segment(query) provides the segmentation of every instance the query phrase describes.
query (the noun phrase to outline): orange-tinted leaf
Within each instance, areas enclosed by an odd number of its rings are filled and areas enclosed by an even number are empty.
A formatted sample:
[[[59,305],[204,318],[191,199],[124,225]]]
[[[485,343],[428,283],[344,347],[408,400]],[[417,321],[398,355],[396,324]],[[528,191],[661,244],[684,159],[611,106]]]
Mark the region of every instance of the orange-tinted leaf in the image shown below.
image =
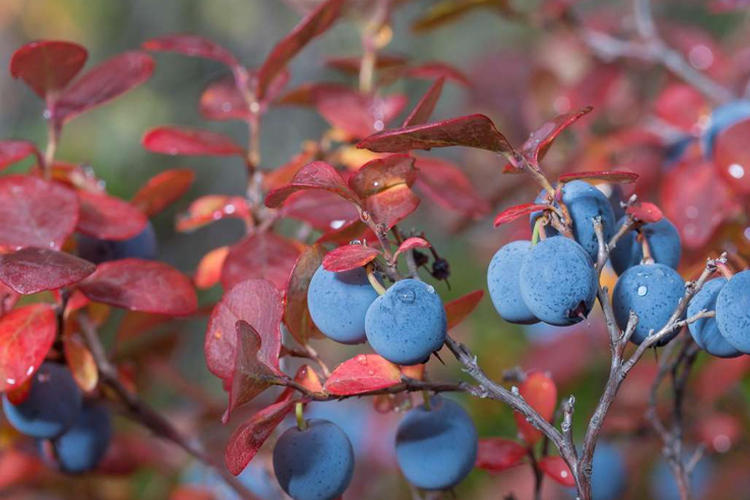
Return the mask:
[[[441,95],[445,80],[445,77],[439,77],[430,87],[404,121],[402,127],[414,126],[426,123],[432,114]]]
[[[195,175],[193,171],[189,169],[171,169],[162,172],[149,179],[146,184],[141,187],[133,198],[132,204],[142,211],[148,217],[152,217],[163,211],[167,207],[176,201],[185,194],[194,181]]]
[[[358,140],[383,130],[403,110],[407,103],[406,96],[399,94],[394,94],[383,97],[363,94],[358,91],[349,88],[331,87],[322,87],[317,89],[314,96],[316,109],[331,126],[345,132],[349,138]]]
[[[179,485],[169,493],[169,497],[168,500],[217,500],[214,492],[209,486],[193,485],[187,484],[189,485]]]
[[[394,261],[401,254],[410,250],[418,248],[428,248],[431,246],[430,243],[422,238],[416,237],[410,237],[403,241],[399,247],[394,254]]]
[[[654,204],[647,202],[638,202],[626,208],[626,213],[632,216],[637,220],[646,223],[652,223],[660,221],[663,217],[662,211]]]
[[[49,304],[39,303],[17,308],[0,318],[0,393],[19,386],[35,373],[44,360],[52,345],[57,331],[57,319],[54,309]]]
[[[533,372],[528,374],[527,378],[521,383],[519,390],[521,395],[531,407],[535,409],[545,420],[549,421],[553,418],[557,402],[557,389],[553,380],[548,376],[541,372]],[[530,446],[536,443],[541,437],[541,433],[527,421],[524,416],[517,412],[514,412],[514,417],[519,431],[523,438]]]
[[[568,487],[575,487],[575,480],[569,468],[563,459],[558,456],[548,456],[542,458],[539,462],[540,469],[549,477],[561,485]]]
[[[445,308],[448,322],[448,330],[456,326],[472,313],[482,299],[484,294],[484,290],[477,290],[445,304]]]
[[[142,138],[142,146],[148,151],[170,155],[205,156],[245,156],[245,150],[230,138],[218,133],[207,130],[183,128],[165,126],[149,130]]]
[[[169,265],[160,262],[131,258],[102,263],[95,272],[80,284],[80,290],[92,301],[130,310],[178,316],[194,314],[197,309],[197,297],[191,281],[184,275]]]
[[[193,231],[210,223],[225,218],[237,218],[243,220],[248,224],[252,223],[250,216],[250,212],[245,198],[237,196],[219,195],[207,195],[198,198],[192,202],[187,211],[179,215],[176,224],[176,230],[180,232],[188,232]]]
[[[225,462],[227,467],[232,474],[237,475],[241,473],[256,454],[267,439],[288,414],[293,411],[298,400],[286,400],[271,405],[252,415],[249,419],[236,429],[230,438],[225,454]]]
[[[549,148],[560,133],[570,126],[582,117],[592,111],[593,108],[589,106],[571,113],[557,116],[532,133],[525,143],[522,149],[524,155],[531,159],[535,163],[541,160],[545,155]]]
[[[58,91],[64,88],[70,80],[76,76],[86,62],[88,54],[85,48],[75,43],[63,41],[47,41],[43,40],[25,44],[14,52],[10,62],[10,72],[13,77],[22,79],[33,91],[44,99],[49,91]]]
[[[430,157],[418,157],[416,164],[419,174],[416,184],[417,188],[437,204],[444,208],[457,211],[474,217],[486,214],[490,209],[489,205],[476,191],[462,170],[452,163],[442,159]]]
[[[747,138],[750,131],[750,120],[745,120],[735,124],[720,132],[717,136],[714,148],[715,167],[733,191],[742,195],[750,195],[750,152],[747,147]]]
[[[249,236],[232,246],[224,262],[221,281],[225,290],[229,290],[235,285],[248,279],[266,279],[273,283],[280,291],[285,289],[290,275],[300,253],[299,249],[289,241],[273,233],[266,232]]]
[[[513,150],[509,142],[495,127],[492,121],[484,115],[474,114],[428,124],[389,130],[370,136],[359,143],[356,147],[367,149],[376,152],[403,152],[415,149],[429,150],[433,148],[460,146],[478,148],[500,153],[509,153]]]
[[[359,394],[387,388],[400,383],[401,377],[401,372],[398,366],[375,354],[359,354],[336,367],[331,375],[325,382],[324,389],[328,392],[335,395],[348,395]]]
[[[302,364],[298,369],[294,379],[300,385],[308,390],[313,392],[322,393],[324,390],[320,380],[316,372],[306,364]],[[275,402],[281,402],[291,399],[296,391],[297,390],[291,387],[287,387],[277,398]]]
[[[2,140],[0,143],[0,170],[1,170],[12,164],[20,161],[32,155],[36,156],[38,164],[39,162],[40,164],[41,156],[34,143],[23,140]]]
[[[94,390],[98,384],[99,376],[98,368],[92,354],[88,348],[80,334],[76,332],[71,331],[64,333],[63,340],[63,347],[66,361],[71,372],[78,386],[85,392],[90,392]]]
[[[319,245],[313,245],[301,253],[292,271],[287,288],[284,312],[284,322],[292,336],[301,345],[307,344],[308,339],[323,336],[312,320],[307,306],[307,293],[312,276],[322,263],[325,250]]]
[[[376,223],[380,224],[389,229],[406,218],[417,209],[421,201],[409,187],[405,184],[398,184],[385,190],[370,196],[365,200],[365,210]]]
[[[219,283],[224,262],[229,252],[229,246],[224,246],[212,250],[203,257],[197,267],[194,278],[194,282],[197,288],[203,290],[210,288]]]
[[[103,193],[97,193],[79,190],[78,195],[80,203],[80,218],[77,225],[77,230],[91,237],[110,240],[124,240],[132,238],[140,234],[145,228],[148,221],[146,217],[140,210],[130,203]]]
[[[173,52],[193,57],[197,57],[215,60],[231,67],[239,64],[232,54],[228,50],[214,42],[196,35],[173,34],[155,38],[147,41],[142,44],[142,48],[146,50],[155,51]]]
[[[592,172],[577,172],[564,174],[559,177],[559,182],[564,183],[576,180],[595,181],[610,183],[634,183],[639,177],[635,172],[617,171],[594,171]]]
[[[320,189],[332,192],[356,204],[360,203],[358,196],[352,191],[337,170],[327,163],[321,161],[317,161],[306,165],[296,173],[289,184],[275,189],[268,193],[265,202],[266,206],[273,208],[278,208],[293,193],[301,190],[310,189]]]
[[[528,204],[517,205],[507,209],[497,215],[494,221],[494,227],[497,227],[503,224],[510,222],[534,212],[548,208],[550,206],[546,204],[526,203]]]
[[[399,185],[412,186],[416,180],[418,172],[414,165],[416,159],[404,154],[397,154],[372,160],[363,165],[349,180],[350,187],[363,199]]]
[[[282,295],[270,281],[259,279],[249,279],[228,290],[215,307],[209,321],[205,339],[204,349],[208,368],[216,376],[225,380],[230,380],[234,367],[237,345],[236,323],[241,320],[251,325],[259,335],[261,345],[258,360],[277,371],[281,340],[280,325],[283,312]]]
[[[79,204],[75,193],[62,185],[35,177],[23,175],[8,175],[0,178],[0,246],[16,249],[31,246],[46,248],[60,249],[62,245],[75,229],[78,218]]]
[[[358,244],[347,245],[341,246],[328,253],[323,259],[323,267],[327,270],[333,272],[342,272],[362,267],[375,260],[380,253],[379,249]]]
[[[44,248],[28,247],[14,253],[0,254],[0,280],[16,292],[26,295],[48,290],[54,290],[80,281],[94,272],[96,268],[94,264],[67,253]]]
[[[475,466],[480,469],[492,472],[499,472],[511,468],[520,464],[528,452],[525,447],[515,441],[502,438],[484,438],[479,440],[477,460]]]
[[[403,376],[413,379],[418,380],[424,380],[425,376],[426,368],[426,364],[416,364],[418,365],[400,366],[401,372]]]
[[[286,66],[291,59],[314,38],[322,34],[329,29],[339,16],[345,0],[327,0],[319,5],[315,10],[308,15],[287,35],[277,43],[259,70],[257,78],[256,93],[258,98],[262,99],[271,83],[275,78]]]

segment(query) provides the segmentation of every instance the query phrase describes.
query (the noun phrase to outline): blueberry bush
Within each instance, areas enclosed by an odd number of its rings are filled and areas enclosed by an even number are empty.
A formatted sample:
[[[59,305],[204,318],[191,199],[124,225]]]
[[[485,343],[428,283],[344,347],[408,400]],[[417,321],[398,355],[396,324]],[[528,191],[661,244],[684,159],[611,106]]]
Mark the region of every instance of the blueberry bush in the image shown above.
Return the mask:
[[[172,500],[218,499],[459,498],[568,498],[584,500],[738,498],[746,493],[747,360],[750,353],[750,241],[746,139],[750,130],[748,50],[735,40],[721,44],[699,28],[658,18],[665,6],[641,0],[598,8],[570,0],[545,0],[530,7],[500,0],[442,0],[417,7],[415,35],[442,29],[473,13],[549,31],[548,47],[534,59],[490,61],[478,76],[440,61],[417,62],[387,50],[402,9],[414,3],[400,0],[317,0],[292,3],[303,13],[297,25],[251,66],[220,44],[195,34],[164,34],[87,68],[87,48],[70,41],[43,39],[17,47],[9,63],[10,74],[39,97],[47,127],[46,145],[23,139],[0,139],[0,388],[2,399],[0,490],[27,496],[51,483],[72,493],[83,477],[133,477],[145,464],[171,479],[164,494]],[[200,116],[211,122],[238,122],[246,143],[213,128],[154,124],[142,133],[141,148],[155,155],[217,158],[243,164],[241,194],[206,194],[186,201],[196,174],[189,168],[166,169],[152,177],[128,200],[119,197],[85,164],[60,159],[59,148],[72,120],[144,84],[180,56],[208,60],[218,68],[197,100]],[[155,218],[174,204],[182,207],[174,230],[189,234],[225,218],[242,225],[242,237],[205,253],[189,275],[161,260]],[[327,123],[324,134],[306,140],[285,164],[272,168],[260,157],[268,115],[310,109]],[[352,23],[361,43],[355,56],[334,55],[324,62],[332,81],[296,81],[290,63],[340,23]],[[228,402],[224,404],[171,368],[176,331],[203,318],[203,360],[190,358],[190,366],[205,365]],[[514,344],[468,334],[469,317],[484,303],[493,305],[492,324],[517,336],[544,336],[524,358],[508,362]],[[201,415],[191,426],[157,404],[157,386],[166,385]],[[478,113],[436,118],[443,90],[468,92]],[[713,0],[702,6],[706,16],[734,16],[747,2]],[[450,238],[469,248],[481,239],[489,249],[456,259],[444,248]],[[440,147],[481,160],[483,167],[474,173]],[[488,473],[503,478],[503,489],[481,490]],[[423,92],[413,103],[402,90],[408,85]],[[483,269],[480,281],[466,279],[472,266]],[[192,459],[190,468],[172,454],[176,448]],[[487,420],[504,420],[502,436]],[[209,430],[224,423],[219,443]],[[632,479],[645,462],[646,480]],[[571,68],[554,59],[578,58]],[[494,233],[486,226],[495,207]],[[596,365],[586,377],[580,365]]]

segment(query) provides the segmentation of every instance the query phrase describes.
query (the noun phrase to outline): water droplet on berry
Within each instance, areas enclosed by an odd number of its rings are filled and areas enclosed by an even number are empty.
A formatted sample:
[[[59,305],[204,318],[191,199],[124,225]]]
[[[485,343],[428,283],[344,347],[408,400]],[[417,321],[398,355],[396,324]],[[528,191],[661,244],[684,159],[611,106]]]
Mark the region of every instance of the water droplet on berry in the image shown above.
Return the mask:
[[[398,298],[401,302],[410,304],[415,302],[416,298],[416,293],[412,290],[406,290],[399,292],[397,296]]]
[[[647,295],[648,291],[648,287],[642,285],[640,286],[639,286],[637,290],[637,294],[640,296],[644,296]]]
[[[426,285],[426,289],[428,293],[435,293],[435,291],[434,287],[430,285]]]
[[[356,361],[360,364],[363,365],[367,365],[368,363],[368,361],[366,356],[367,355],[361,354],[356,357]]]

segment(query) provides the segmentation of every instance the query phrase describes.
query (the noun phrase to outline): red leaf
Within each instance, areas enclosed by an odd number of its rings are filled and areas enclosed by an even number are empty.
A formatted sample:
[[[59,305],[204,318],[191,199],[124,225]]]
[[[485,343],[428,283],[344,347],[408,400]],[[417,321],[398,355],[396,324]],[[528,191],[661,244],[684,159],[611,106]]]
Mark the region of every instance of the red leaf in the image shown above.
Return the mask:
[[[532,133],[523,146],[523,154],[535,163],[541,160],[545,155],[547,151],[559,134],[582,117],[592,111],[593,108],[589,106],[571,113],[557,116],[543,125],[538,129]]]
[[[285,202],[282,208],[283,216],[304,221],[316,229],[325,232],[340,228],[351,221],[359,221],[359,214],[356,207],[348,201],[331,192],[319,190],[304,190],[292,194]]]
[[[557,402],[557,389],[553,380],[545,374],[541,372],[531,372],[519,387],[520,393],[527,403],[539,413],[545,420],[549,421],[553,418]],[[514,416],[519,432],[530,446],[536,443],[541,437],[541,433],[527,421],[524,416],[517,412],[514,412]]]
[[[239,475],[257,453],[263,444],[287,415],[293,411],[298,400],[286,400],[271,405],[252,415],[249,419],[236,429],[229,440],[225,454],[225,463],[230,472],[235,475]]]
[[[404,75],[413,78],[430,79],[443,78],[456,82],[466,87],[471,86],[471,82],[468,77],[455,67],[442,62],[433,61],[424,63],[405,69]]]
[[[150,78],[154,70],[155,64],[151,57],[143,53],[134,51],[121,54],[99,64],[85,73],[61,94],[55,106],[54,117],[57,122],[62,123],[69,121],[84,112],[115,98],[128,91],[140,85]]]
[[[510,153],[513,149],[508,141],[495,127],[491,120],[483,115],[475,114],[433,123],[385,131],[371,136],[360,142],[356,147],[367,149],[376,152],[403,152],[414,149],[420,149],[429,150],[433,148],[456,146],[462,146],[483,149],[499,153]]]
[[[208,195],[200,197],[193,201],[186,212],[179,215],[176,224],[177,231],[182,232],[186,232],[193,231],[212,222],[226,218],[237,218],[245,221],[246,225],[252,225],[252,221],[246,199],[238,196],[218,195]]]
[[[343,396],[369,392],[387,388],[400,383],[401,379],[401,372],[398,366],[375,354],[359,354],[336,367],[331,375],[325,382],[324,389],[331,394]]]
[[[317,146],[309,143],[303,143],[302,150],[290,159],[289,161],[273,170],[266,173],[263,180],[263,185],[265,189],[269,191],[280,187],[290,183],[295,175],[305,166],[313,161],[318,151]]]
[[[328,0],[320,5],[308,15],[287,35],[277,43],[259,70],[257,78],[256,94],[259,99],[263,98],[269,86],[274,79],[286,66],[291,59],[298,53],[314,38],[322,34],[331,27],[334,22],[339,16],[345,0]]]
[[[639,202],[626,209],[626,213],[632,216],[637,220],[646,223],[654,223],[660,221],[663,217],[662,211],[654,204],[646,202]]]
[[[366,199],[364,208],[366,213],[378,224],[380,224],[389,229],[404,219],[418,208],[420,200],[406,184],[398,184],[371,196]]]
[[[503,224],[508,223],[531,213],[549,208],[549,205],[545,204],[527,203],[528,204],[517,205],[507,209],[497,215],[494,221],[494,227],[497,227]]]
[[[558,483],[568,487],[575,487],[575,480],[569,468],[563,459],[559,456],[548,456],[542,458],[539,462],[539,466],[546,475]]]
[[[526,455],[527,451],[525,447],[515,441],[501,438],[484,438],[479,440],[478,452],[476,464],[476,468],[493,472],[499,472],[513,467],[519,465]]]
[[[323,267],[327,270],[333,272],[342,272],[362,267],[376,259],[380,252],[378,249],[358,244],[352,244],[339,247],[328,253],[323,259]]]
[[[54,290],[80,281],[94,272],[97,266],[70,254],[56,251],[50,249],[29,247],[13,253],[0,255],[0,279],[13,290],[21,294],[32,294],[46,290]]]
[[[75,77],[85,64],[88,54],[85,48],[75,43],[63,41],[35,41],[22,46],[14,52],[10,62],[10,73],[15,78],[20,78],[36,93],[44,99],[49,91],[58,91],[64,88],[71,79]]]
[[[710,405],[736,387],[747,375],[750,370],[750,357],[746,356],[728,359],[716,358],[710,359],[700,374],[696,383],[696,392],[701,399]]]
[[[32,376],[43,362],[54,341],[57,330],[57,319],[54,309],[49,304],[40,303],[20,307],[0,318],[0,393],[15,388],[21,385]]]
[[[231,411],[241,405],[250,401],[267,389],[282,375],[280,371],[268,365],[261,360],[262,341],[260,335],[253,327],[243,320],[239,320],[236,324],[236,335],[237,345],[235,349],[234,367],[228,382],[229,389],[229,402],[228,407],[222,419],[224,423],[228,422]],[[278,367],[278,353],[275,360]]]
[[[258,279],[250,279],[239,284],[229,290],[215,307],[210,317],[205,338],[204,348],[208,369],[215,375],[224,380],[230,379],[234,368],[237,346],[236,323],[241,320],[251,324],[260,337],[261,343],[258,359],[272,369],[278,370],[281,341],[280,325],[283,312],[282,295],[270,281]]]
[[[12,164],[20,161],[31,155],[35,155],[38,163],[41,163],[41,156],[35,145],[29,141],[19,140],[4,140],[0,142],[0,170],[1,170]]]
[[[310,282],[315,272],[322,264],[325,251],[320,245],[313,245],[301,253],[292,271],[287,288],[284,312],[284,322],[292,336],[300,345],[306,345],[309,339],[322,336],[312,320],[308,309],[307,294]]]
[[[221,134],[206,130],[181,128],[165,126],[152,129],[145,134],[142,139],[142,146],[147,150],[152,152],[170,155],[177,155],[198,156],[202,155],[213,156],[245,156],[245,150],[231,139]]]
[[[251,115],[248,104],[241,92],[237,88],[235,79],[232,77],[227,77],[210,83],[202,93],[200,98],[199,109],[202,115],[208,119],[220,121],[227,120],[247,120]]]
[[[383,97],[363,94],[350,88],[329,86],[316,89],[314,96],[316,109],[331,126],[343,131],[352,139],[361,139],[382,130],[403,110],[407,103],[406,96],[399,94],[395,94]]]
[[[445,308],[448,322],[448,329],[451,329],[460,323],[473,312],[480,302],[484,294],[484,290],[477,290],[445,304]]]
[[[721,176],[736,193],[743,195],[750,195],[750,153],[746,147],[748,134],[750,130],[750,120],[744,120],[729,127],[718,134],[714,149],[715,166]]]
[[[633,183],[638,179],[639,175],[633,172],[621,171],[591,171],[587,172],[575,172],[561,175],[558,179],[560,183],[564,183],[576,180],[595,181],[610,183]]]
[[[151,217],[161,212],[168,206],[176,201],[185,194],[192,184],[195,178],[194,172],[189,169],[171,169],[162,172],[149,179],[147,183],[140,188],[133,198],[132,204],[144,213],[147,217]]]
[[[147,41],[142,44],[142,49],[153,51],[175,52],[181,54],[192,57],[197,57],[215,60],[231,67],[240,65],[231,53],[223,47],[210,40],[194,35],[173,34],[155,38]]]
[[[416,237],[410,237],[403,241],[394,254],[394,261],[401,254],[410,250],[418,248],[427,248],[431,247],[430,243],[422,238]]]
[[[27,175],[10,175],[0,178],[0,246],[16,249],[28,246],[59,249],[67,238],[74,230],[78,220],[79,202],[73,191],[59,184]]]
[[[429,120],[441,95],[445,80],[445,77],[439,77],[430,87],[404,121],[401,127],[406,127],[424,124]]]
[[[481,198],[459,167],[447,161],[438,158],[418,157],[416,165],[419,171],[419,175],[416,184],[419,190],[441,207],[474,216],[485,215],[490,209],[489,204]]]
[[[350,88],[342,84],[322,82],[307,82],[287,92],[278,99],[277,104],[282,105],[313,106],[317,104],[320,96],[330,94],[330,95],[354,93]]]
[[[12,309],[20,298],[20,295],[14,291],[2,282],[0,280],[0,318]]]
[[[224,262],[229,252],[229,246],[223,246],[210,251],[204,255],[197,267],[194,278],[195,287],[202,290],[210,288],[219,283]]]
[[[709,111],[707,102],[703,95],[690,85],[678,83],[674,83],[667,86],[659,95],[654,103],[654,114],[669,124],[683,131],[691,134],[697,132],[697,127],[703,115]]]
[[[136,236],[144,230],[148,221],[145,215],[129,202],[105,194],[85,191],[79,191],[78,195],[80,203],[80,218],[77,226],[77,230],[91,237],[110,240],[125,240]]]
[[[306,165],[300,169],[289,184],[275,189],[268,193],[265,202],[266,206],[273,208],[277,208],[294,192],[305,189],[320,189],[332,192],[350,201],[355,204],[359,204],[360,201],[357,195],[351,190],[342,177],[331,165],[322,161],[317,161]]]
[[[160,262],[130,258],[103,263],[98,266],[96,272],[80,284],[80,289],[90,300],[130,310],[177,316],[190,315],[197,311],[197,299],[195,291],[189,279],[171,266]]]
[[[260,278],[269,280],[280,290],[284,290],[292,270],[300,253],[299,249],[289,241],[275,234],[266,232],[253,235],[247,237],[231,247],[224,263],[221,282],[225,290],[231,289],[235,285],[250,278]]]
[[[416,180],[418,172],[414,166],[415,159],[408,155],[398,154],[372,160],[363,165],[349,180],[350,187],[362,198],[376,194],[395,186],[404,185],[411,187]]]

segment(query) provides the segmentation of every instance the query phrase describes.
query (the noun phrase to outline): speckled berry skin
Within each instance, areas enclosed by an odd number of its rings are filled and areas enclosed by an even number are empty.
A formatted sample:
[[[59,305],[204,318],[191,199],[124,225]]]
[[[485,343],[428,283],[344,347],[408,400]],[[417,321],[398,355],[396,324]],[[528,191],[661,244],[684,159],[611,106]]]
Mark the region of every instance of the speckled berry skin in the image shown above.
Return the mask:
[[[365,328],[365,317],[368,309],[379,295],[369,282],[365,270],[361,268],[339,273],[327,271],[321,265],[314,274],[309,286],[307,295],[309,311],[313,321],[323,334],[335,341],[346,344],[357,344],[366,341]]]
[[[720,331],[715,318],[704,318],[688,325],[690,333],[697,345],[708,353],[721,358],[730,358],[739,356],[741,353],[726,341]],[[727,282],[726,278],[716,278],[705,283],[701,290],[693,297],[688,306],[687,317],[691,317],[703,310],[711,311],[715,309],[718,295]]]
[[[750,101],[744,100],[738,100],[721,105],[714,109],[706,126],[700,138],[701,149],[706,157],[711,157],[713,154],[713,149],[717,135],[731,126],[743,120],[750,118]]]
[[[8,400],[7,395],[3,395],[3,409],[6,419],[16,430],[28,436],[41,439],[53,438],[60,435],[74,424],[81,410],[82,404],[82,395],[69,370],[63,365],[48,362],[41,365],[34,375],[29,395],[25,401],[15,405]]]
[[[528,308],[522,298],[519,283],[519,276],[521,265],[531,249],[531,242],[527,240],[510,242],[498,250],[491,260],[487,277],[489,293],[494,306],[500,316],[506,321],[518,324],[532,324],[540,322]]]
[[[730,279],[720,291],[716,300],[716,322],[723,337],[732,347],[745,354],[750,354],[750,271],[742,271]]]
[[[623,331],[626,327],[631,309],[639,316],[639,322],[630,340],[636,344],[641,344],[646,338],[652,329],[655,333],[665,326],[684,294],[685,288],[684,280],[674,269],[662,264],[647,264],[633,267],[624,272],[617,282],[613,292],[612,303],[617,324]],[[658,345],[665,345],[679,332],[676,332],[660,341]]]
[[[678,230],[668,219],[664,218],[657,222],[643,225],[641,231],[648,241],[652,257],[655,262],[677,269],[681,255],[681,242]],[[642,244],[638,242],[634,231],[629,231],[620,238],[610,255],[610,259],[613,268],[619,276],[629,268],[640,264],[643,257]],[[623,217],[617,224],[618,229],[625,221]]]
[[[596,298],[597,276],[592,263],[584,249],[576,242],[568,238],[557,236],[541,241],[534,246],[522,265],[519,274],[519,281],[522,297],[529,310],[540,320],[556,326],[566,326],[578,323],[590,312]]]
[[[332,500],[341,496],[350,484],[354,469],[354,455],[351,443],[345,433],[337,426],[329,421],[318,419],[310,419],[304,432],[295,426],[288,429],[277,442],[273,452],[273,465],[275,474],[282,489],[295,500]]]
[[[82,410],[73,426],[53,441],[57,462],[62,471],[73,474],[83,473],[93,470],[104,456],[111,440],[112,434],[111,418],[107,410],[103,406],[93,403],[84,403]]]
[[[447,329],[447,320],[443,303],[433,287],[415,279],[405,279],[399,281],[388,289],[386,293],[375,300],[367,311],[365,325],[367,339],[375,351],[384,358],[394,363],[402,365],[411,365],[426,362],[432,352],[439,350],[443,345]]]
[[[149,221],[143,231],[135,237],[125,240],[118,241],[110,240],[103,240],[80,234],[76,236],[79,257],[96,264],[128,258],[138,258],[148,260],[156,259],[158,248],[156,234],[152,225]]]
[[[409,412],[398,426],[395,445],[397,462],[406,479],[416,487],[428,490],[440,490],[454,487],[468,475],[474,466],[477,457],[478,447],[477,433],[473,421],[467,412],[456,402],[436,396],[431,401],[431,409],[427,410],[423,404]]]
[[[598,241],[594,231],[592,219],[596,217],[601,217],[605,239],[609,240],[615,232],[615,216],[610,202],[606,195],[590,184],[584,181],[572,181],[564,184],[562,199],[570,214],[572,221],[572,230],[575,240],[585,249],[592,261],[596,261],[598,250]],[[545,229],[547,236],[554,236],[559,233],[549,224]],[[542,213],[536,212],[531,215],[532,230],[536,220]],[[542,191],[535,201],[540,202],[546,198],[546,193]]]

